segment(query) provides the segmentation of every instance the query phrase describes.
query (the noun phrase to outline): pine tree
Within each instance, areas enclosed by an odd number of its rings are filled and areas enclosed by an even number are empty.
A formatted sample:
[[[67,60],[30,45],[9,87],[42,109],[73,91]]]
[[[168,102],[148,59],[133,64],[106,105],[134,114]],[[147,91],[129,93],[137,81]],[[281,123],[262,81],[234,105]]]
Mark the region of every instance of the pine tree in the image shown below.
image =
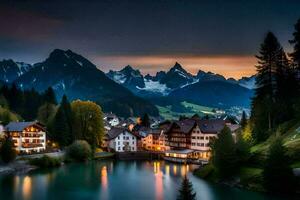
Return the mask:
[[[299,72],[300,70],[300,17],[294,26],[295,30],[293,34],[294,38],[288,42],[293,45],[293,51],[290,55],[293,61],[293,63],[295,67]]]
[[[250,143],[247,142],[243,137],[242,133],[238,133],[237,135],[236,150],[237,157],[240,164],[245,164],[243,163],[247,162],[250,157]]]
[[[236,170],[236,165],[238,160],[237,157],[235,144],[230,130],[227,126],[225,126],[220,133],[212,146],[213,158],[212,157],[213,163],[213,164],[217,170],[218,174],[221,179],[225,178],[224,179],[228,178],[232,176]]]
[[[256,56],[258,60],[256,82],[255,96],[252,101],[252,108],[251,119],[254,125],[253,130],[256,141],[261,141],[265,140],[269,135],[265,133],[271,132],[274,127],[275,96],[275,92],[277,87],[276,83],[276,73],[278,66],[279,60],[282,55],[282,48],[277,39],[272,32],[268,32],[260,48],[259,54],[260,55]]]
[[[144,115],[142,119],[142,125],[146,127],[150,127],[150,120],[148,114],[147,113],[145,114]]]
[[[66,95],[63,95],[62,100],[60,105],[64,111],[67,121],[68,125],[69,132],[68,135],[70,136],[68,136],[71,140],[72,143],[75,139],[75,138],[72,132],[72,113],[71,106],[68,100]]]
[[[39,107],[38,112],[38,121],[44,124],[45,125],[49,124],[51,118],[53,118],[55,114],[56,110],[56,109],[55,105],[47,102],[46,103]]]
[[[51,103],[56,105],[57,103],[57,102],[54,91],[53,90],[50,86],[45,92],[44,94],[44,98],[45,102]]]
[[[193,188],[192,184],[187,177],[188,176],[184,176],[183,180],[182,181],[181,188],[179,190],[179,194],[177,198],[177,200],[196,200],[196,194],[197,193],[193,192]]]
[[[263,176],[264,184],[265,188],[269,191],[276,192],[293,192],[295,189],[295,179],[292,170],[289,165],[289,161],[287,156],[286,154],[286,150],[282,143],[282,141],[280,138],[276,138],[276,140],[271,145],[269,150],[269,154],[267,158],[266,163],[264,167]]]
[[[71,139],[69,136],[69,127],[67,121],[66,115],[62,106],[60,106],[54,118],[53,123],[53,131],[52,136],[53,134],[53,139],[58,142],[60,146],[66,146],[70,144],[71,143]]]
[[[240,123],[242,129],[244,130],[247,124],[247,117],[245,111],[243,111],[242,116]]]

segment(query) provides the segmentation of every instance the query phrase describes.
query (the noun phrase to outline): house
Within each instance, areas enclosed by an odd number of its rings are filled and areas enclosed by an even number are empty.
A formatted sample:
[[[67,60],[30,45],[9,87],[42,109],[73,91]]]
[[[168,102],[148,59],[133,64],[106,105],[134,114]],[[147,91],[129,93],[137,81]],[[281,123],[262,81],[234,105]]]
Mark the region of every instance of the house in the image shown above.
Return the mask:
[[[107,147],[110,149],[112,149],[117,152],[124,152],[133,151],[137,151],[138,136],[127,129],[122,127],[113,127],[106,133]]]
[[[4,134],[4,127],[1,123],[0,126],[0,139]]]
[[[236,131],[239,127],[238,125],[233,125],[229,122],[225,120],[219,119],[202,119],[195,117],[190,118],[172,122],[169,128],[166,132],[167,138],[168,139],[167,144],[172,150],[176,150],[189,149],[194,150],[193,154],[193,158],[208,160],[211,156],[210,147],[210,142],[217,137],[226,124],[232,131]]]
[[[167,144],[167,136],[165,135],[163,130],[157,129],[149,129],[148,131],[141,140],[142,142],[142,147],[147,150],[152,151],[165,151],[170,149],[169,145],[168,147]]]
[[[32,122],[11,122],[7,125],[6,125],[4,129],[5,134],[10,136],[14,142],[14,146],[17,152],[22,153],[29,153],[40,152],[46,150],[46,131],[44,126],[40,123],[36,121]]]

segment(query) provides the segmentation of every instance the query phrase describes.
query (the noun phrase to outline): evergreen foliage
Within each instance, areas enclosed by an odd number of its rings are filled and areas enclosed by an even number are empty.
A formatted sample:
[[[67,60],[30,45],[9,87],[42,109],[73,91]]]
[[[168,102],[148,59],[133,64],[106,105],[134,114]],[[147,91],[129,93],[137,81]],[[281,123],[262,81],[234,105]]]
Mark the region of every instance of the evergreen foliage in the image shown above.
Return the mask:
[[[69,126],[67,120],[66,115],[62,106],[61,105],[58,109],[53,121],[52,139],[59,143],[59,145],[63,147],[68,145],[71,143],[71,139],[69,133],[70,133]]]
[[[177,200],[196,200],[196,194],[197,193],[193,192],[193,188],[192,184],[187,177],[188,176],[184,176],[183,180],[182,181],[181,188],[179,190],[179,194],[177,198]]]
[[[57,102],[54,91],[53,90],[50,86],[44,93],[44,101],[49,103],[56,104],[57,104]]]
[[[213,156],[212,160],[214,165],[217,170],[218,174],[221,179],[225,179],[229,177],[235,173],[237,165],[238,160],[236,152],[236,148],[230,129],[226,126],[225,126],[220,133],[217,138],[212,145]]]
[[[53,117],[55,116],[56,110],[56,106],[53,104],[47,102],[45,103],[41,106],[39,107],[38,112],[38,121],[46,125],[48,125]]]
[[[1,147],[1,157],[3,162],[8,163],[14,160],[15,160],[16,156],[16,152],[13,145],[14,145],[13,141],[10,137],[6,136],[4,141]]]
[[[275,140],[270,147],[268,156],[265,164],[263,173],[264,183],[265,188],[269,191],[276,192],[276,193],[285,192],[293,192],[295,189],[295,179],[292,170],[289,165],[289,161],[287,156],[286,154],[286,150],[282,143],[282,141],[280,138],[276,138]]]
[[[146,127],[150,127],[150,120],[148,114],[147,113],[145,114],[144,115],[141,120],[142,121],[141,125]]]
[[[242,116],[240,123],[242,129],[244,130],[247,124],[247,117],[245,111],[243,111]]]

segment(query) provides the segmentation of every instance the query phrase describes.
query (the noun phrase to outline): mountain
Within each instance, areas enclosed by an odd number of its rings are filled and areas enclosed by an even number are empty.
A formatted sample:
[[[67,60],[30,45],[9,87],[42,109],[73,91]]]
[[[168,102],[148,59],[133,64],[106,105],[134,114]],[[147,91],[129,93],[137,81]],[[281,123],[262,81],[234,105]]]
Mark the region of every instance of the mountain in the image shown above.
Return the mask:
[[[239,85],[249,89],[255,89],[255,82],[256,76],[254,75],[250,77],[242,77],[242,78],[238,80],[238,83]]]
[[[226,81],[226,78],[224,76],[210,72],[205,72],[201,70],[199,70],[196,76],[196,78],[200,81]]]
[[[218,81],[201,81],[173,91],[167,96],[171,99],[175,99],[180,102],[181,101],[187,101],[201,105],[216,107],[229,107],[234,106],[249,107],[251,98],[253,94],[253,91],[236,84],[224,81],[216,80]]]
[[[120,70],[121,71],[114,71],[110,70],[107,74],[107,76],[116,82],[124,86],[132,91],[137,92],[138,88],[145,88],[145,84],[143,74],[142,76],[139,70],[135,70],[129,65]]]
[[[26,73],[17,78],[15,82],[20,87],[26,89],[34,88],[39,91],[43,91],[49,87],[52,87],[56,93],[59,100],[64,93],[71,99],[91,100],[99,103],[105,112],[111,111],[123,117],[140,115],[147,113],[150,115],[157,116],[158,112],[155,106],[148,102],[148,101],[136,96],[128,90],[110,79],[100,70],[95,65],[85,58],[69,50],[65,51],[56,48],[45,61],[35,64],[33,68]]]
[[[158,81],[162,84],[165,84],[168,88],[173,89],[179,88],[192,83],[196,81],[192,74],[188,73],[180,64],[176,62],[174,66],[167,72],[165,76],[161,77],[162,78]]]
[[[12,82],[17,78],[31,69],[33,67],[29,64],[28,64],[21,62],[14,62],[13,60],[9,59],[8,60],[4,60],[0,61],[0,80],[1,80],[7,83],[11,83]]]

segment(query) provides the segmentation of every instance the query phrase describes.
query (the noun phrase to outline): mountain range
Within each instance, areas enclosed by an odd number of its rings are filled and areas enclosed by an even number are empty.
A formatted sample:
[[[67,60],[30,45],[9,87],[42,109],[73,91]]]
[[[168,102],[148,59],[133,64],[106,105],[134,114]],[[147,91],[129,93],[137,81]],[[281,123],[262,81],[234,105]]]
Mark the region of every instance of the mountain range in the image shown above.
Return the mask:
[[[6,60],[0,61],[0,83],[5,84],[10,84],[14,83],[19,87],[23,89],[29,89],[34,88],[41,93],[49,87],[53,88],[59,100],[65,93],[71,100],[75,99],[90,100],[97,102],[105,112],[113,112],[123,117],[141,115],[145,113],[155,116],[159,114],[155,104],[172,104],[183,101],[188,101],[197,104],[218,107],[225,107],[236,106],[249,107],[255,84],[255,76],[246,77],[236,80],[231,78],[227,79],[221,75],[210,72],[205,72],[201,70],[195,75],[188,72],[177,62],[167,71],[162,71],[158,72],[153,76],[149,74],[144,76],[138,69],[134,69],[129,65],[118,71],[111,70],[106,74],[84,57],[69,50],[56,49],[50,53],[48,58],[41,62],[32,65],[21,62],[16,62],[12,60]]]
[[[101,105],[102,109],[106,112],[113,112],[123,117],[140,115],[147,113],[154,116],[158,116],[158,110],[153,104],[146,100],[135,95],[127,89],[111,80],[91,62],[83,57],[69,50],[65,51],[56,48],[45,61],[32,65],[26,73],[16,66],[20,66],[15,62],[10,59],[9,66],[7,60],[0,62],[1,69],[4,73],[0,78],[7,83],[11,83],[13,82],[19,87],[23,89],[29,89],[34,88],[41,93],[49,87],[53,88],[59,100],[64,93],[72,100],[76,99],[91,100],[96,102]]]
[[[250,77],[246,77],[236,80],[232,78],[226,79],[224,76],[210,72],[206,72],[199,70],[197,74],[193,75],[185,70],[177,61],[174,66],[167,71],[161,71],[156,73],[153,77],[149,74],[143,76],[138,69],[134,69],[130,66],[127,66],[119,71],[114,71],[110,70],[106,75],[113,80],[127,88],[138,96],[151,100],[156,104],[160,104],[160,102],[164,102],[164,104],[176,101],[189,101],[197,104],[218,107],[229,107],[234,106],[249,107],[251,98],[253,94],[253,90],[255,87],[255,75]]]

